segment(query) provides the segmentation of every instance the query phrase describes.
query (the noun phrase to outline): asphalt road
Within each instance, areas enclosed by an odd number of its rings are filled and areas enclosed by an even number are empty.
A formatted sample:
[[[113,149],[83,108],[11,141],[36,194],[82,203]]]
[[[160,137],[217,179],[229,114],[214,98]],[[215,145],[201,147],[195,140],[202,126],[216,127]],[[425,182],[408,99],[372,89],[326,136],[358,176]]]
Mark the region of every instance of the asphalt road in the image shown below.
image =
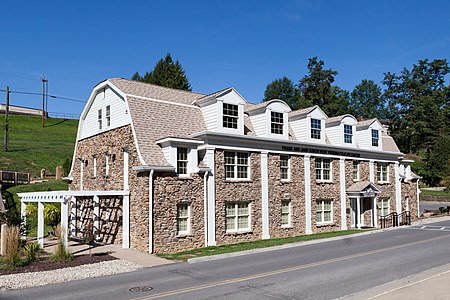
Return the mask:
[[[420,213],[422,213],[426,210],[431,211],[431,210],[435,210],[438,211],[439,209],[439,207],[445,207],[450,206],[450,202],[437,202],[425,201],[421,201],[420,204]]]
[[[349,237],[339,240],[210,261],[190,264],[183,263],[145,269],[135,272],[16,291],[4,292],[0,294],[0,299],[140,299],[275,299],[333,299],[348,295],[398,279],[450,263],[450,221],[421,225],[355,237]],[[143,289],[135,287],[148,287]]]

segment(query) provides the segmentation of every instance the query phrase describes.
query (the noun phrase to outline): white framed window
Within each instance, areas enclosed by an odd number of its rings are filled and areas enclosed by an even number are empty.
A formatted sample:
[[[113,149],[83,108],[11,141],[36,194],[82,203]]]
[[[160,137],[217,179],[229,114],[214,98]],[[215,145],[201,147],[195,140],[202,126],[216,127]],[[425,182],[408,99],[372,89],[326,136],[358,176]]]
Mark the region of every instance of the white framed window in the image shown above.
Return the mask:
[[[102,130],[102,109],[99,109],[98,112],[98,129],[101,130]]]
[[[284,227],[290,227],[291,225],[291,201],[289,200],[283,200],[281,203],[281,226]]]
[[[378,162],[377,165],[377,178],[378,182],[389,182],[388,177],[388,163],[382,163]]]
[[[111,123],[111,116],[110,105],[106,106],[106,111],[105,115],[106,119],[106,127],[110,127]]]
[[[372,140],[372,146],[374,147],[378,147],[379,145],[379,131],[375,129],[373,129],[371,130]]]
[[[315,119],[311,118],[311,138],[314,139],[321,139],[321,120],[319,119]]]
[[[389,201],[390,203],[389,198],[379,198],[377,202],[377,211],[379,216],[387,216],[390,212]]]
[[[326,200],[322,199],[324,200],[317,200],[316,203],[316,221],[318,224],[323,223],[332,223],[332,200]]]
[[[223,103],[223,128],[227,128],[236,129],[238,128],[238,117],[239,119],[238,110],[238,105]]]
[[[405,211],[409,211],[410,210],[409,205],[409,196],[406,196],[405,198],[404,209]]]
[[[249,179],[249,154],[244,152],[231,152],[227,151],[224,153],[225,161],[225,175],[226,179]]]
[[[344,124],[344,143],[347,143],[352,144],[353,132],[353,126],[351,125]]]
[[[352,162],[352,177],[354,181],[356,181],[360,180],[360,175],[359,170],[360,162],[355,160],[353,161]]]
[[[275,112],[271,112],[271,133],[274,134],[278,134],[282,135],[283,134],[283,130],[284,122],[283,113]]]
[[[280,176],[281,180],[289,180],[290,178],[290,157],[287,155],[280,155]]]
[[[96,156],[93,156],[93,177],[97,177],[97,160]]]
[[[321,181],[331,181],[331,159],[317,158],[315,158],[315,164],[316,180]]]
[[[178,235],[182,235],[189,234],[190,232],[190,205],[186,203],[182,203],[177,205],[177,233]]]
[[[226,232],[246,231],[250,230],[250,204],[247,202],[231,202],[225,204],[226,216]]]
[[[181,175],[187,175],[188,173],[188,149],[186,148],[181,147],[177,147],[177,173]]]

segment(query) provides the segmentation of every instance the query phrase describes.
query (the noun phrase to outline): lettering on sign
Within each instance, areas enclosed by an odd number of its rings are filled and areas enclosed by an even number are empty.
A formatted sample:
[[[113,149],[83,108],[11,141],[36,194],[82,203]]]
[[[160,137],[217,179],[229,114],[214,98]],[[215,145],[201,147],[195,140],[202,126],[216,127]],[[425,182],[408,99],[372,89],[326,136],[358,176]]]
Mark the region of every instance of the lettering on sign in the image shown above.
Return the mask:
[[[305,148],[301,147],[287,146],[282,146],[282,151],[296,152],[311,153],[316,154],[333,155],[337,156],[356,157],[360,157],[360,154],[356,153],[351,153],[347,152],[337,151],[322,149]]]

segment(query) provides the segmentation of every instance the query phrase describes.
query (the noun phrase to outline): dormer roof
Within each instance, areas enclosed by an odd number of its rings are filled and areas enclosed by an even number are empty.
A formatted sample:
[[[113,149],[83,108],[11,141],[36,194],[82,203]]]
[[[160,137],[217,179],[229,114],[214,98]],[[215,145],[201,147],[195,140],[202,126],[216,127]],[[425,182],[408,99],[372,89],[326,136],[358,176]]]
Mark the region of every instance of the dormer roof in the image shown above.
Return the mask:
[[[245,107],[245,112],[250,114],[259,112],[264,110],[269,106],[274,103],[281,103],[284,107],[285,105],[285,111],[289,112],[291,110],[287,104],[282,100],[278,99],[271,99],[273,100],[266,101],[258,104],[254,104],[248,103]]]
[[[355,117],[353,115],[347,114],[342,115],[333,117],[330,117],[326,119],[326,126],[328,127],[338,125],[343,119],[347,117],[350,118],[355,119],[353,120],[357,121]]]
[[[370,126],[371,125],[376,122],[380,123],[380,127],[381,125],[381,124],[378,119],[374,118],[365,120],[362,121],[358,121],[357,126],[357,130],[361,130],[369,128]]]

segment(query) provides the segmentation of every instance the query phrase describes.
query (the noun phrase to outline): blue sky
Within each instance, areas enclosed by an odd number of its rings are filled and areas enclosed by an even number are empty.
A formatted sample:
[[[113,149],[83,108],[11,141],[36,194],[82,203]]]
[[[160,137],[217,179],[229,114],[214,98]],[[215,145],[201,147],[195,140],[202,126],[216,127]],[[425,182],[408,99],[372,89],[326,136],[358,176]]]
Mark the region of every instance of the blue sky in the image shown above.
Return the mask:
[[[262,100],[266,84],[285,75],[296,82],[307,73],[307,59],[316,56],[325,61],[325,67],[338,71],[335,84],[350,91],[363,79],[371,79],[380,84],[384,72],[399,72],[405,67],[409,68],[420,59],[450,58],[450,1],[307,1],[130,1],[115,1],[3,1],[0,28],[0,90],[9,85],[12,91],[41,92],[40,75],[45,74],[49,81],[49,94],[86,101],[95,85],[106,78],[117,77],[130,78],[136,70],[142,74],[152,69],[157,61],[169,52],[183,64],[194,91],[208,94],[232,85],[250,102],[257,103]],[[79,114],[83,108],[83,103],[49,98],[49,111]],[[38,96],[11,94],[11,104],[40,107],[42,99]],[[4,103],[5,92],[1,92],[0,102]]]

